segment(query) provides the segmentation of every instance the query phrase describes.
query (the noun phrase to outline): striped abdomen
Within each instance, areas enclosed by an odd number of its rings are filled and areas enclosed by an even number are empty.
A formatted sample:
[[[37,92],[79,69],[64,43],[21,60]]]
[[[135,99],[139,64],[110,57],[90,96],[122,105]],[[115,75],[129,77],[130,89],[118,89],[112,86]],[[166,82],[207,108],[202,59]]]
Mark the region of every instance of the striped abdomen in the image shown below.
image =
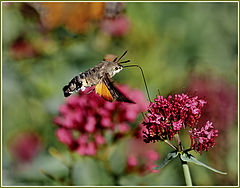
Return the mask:
[[[74,91],[83,90],[87,87],[89,87],[96,84],[98,82],[99,78],[99,74],[96,71],[100,69],[98,67],[94,67],[94,68],[88,70],[88,71],[81,73],[73,78],[69,83],[69,84],[64,86],[63,88],[64,96],[67,97],[71,95]]]
[[[80,75],[76,76],[69,82],[69,84],[64,86],[63,88],[64,96],[67,97],[71,95],[75,90],[79,90],[82,86],[82,80],[80,79]]]

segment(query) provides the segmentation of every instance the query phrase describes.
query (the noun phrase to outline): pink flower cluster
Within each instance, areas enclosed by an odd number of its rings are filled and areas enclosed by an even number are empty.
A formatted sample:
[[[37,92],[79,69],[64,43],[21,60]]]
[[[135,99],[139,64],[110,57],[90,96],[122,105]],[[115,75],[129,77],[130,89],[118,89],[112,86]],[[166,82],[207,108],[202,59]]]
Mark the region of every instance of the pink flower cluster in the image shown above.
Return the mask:
[[[59,115],[54,119],[54,123],[59,126],[56,132],[59,141],[67,145],[69,149],[73,150],[77,152],[81,155],[92,155],[96,154],[98,148],[105,144],[105,135],[106,131],[111,132],[113,138],[115,139],[121,136],[127,132],[130,128],[128,123],[133,123],[140,112],[145,111],[147,103],[144,97],[143,93],[137,90],[130,90],[127,86],[122,86],[118,87],[123,93],[127,93],[129,98],[136,102],[136,104],[132,104],[120,102],[109,102],[103,99],[93,92],[86,94],[89,91],[81,92],[77,95],[73,95],[68,98],[65,104],[62,104],[59,109]]]
[[[128,142],[127,151],[128,154],[127,159],[127,167],[126,169],[127,173],[137,172],[138,173],[143,175],[148,172],[157,172],[160,170],[155,170],[152,168],[158,166],[155,164],[157,160],[161,159],[160,158],[159,154],[155,151],[154,147],[144,144],[141,139],[132,139]]]
[[[158,96],[153,100],[156,102],[152,102],[149,107],[147,117],[143,122],[143,126],[145,126],[145,130],[143,131],[143,135],[145,143],[154,142],[160,140],[165,140],[167,139],[172,140],[173,136],[179,132],[181,128],[185,128],[188,126],[193,127],[197,124],[199,119],[201,116],[201,110],[204,105],[206,101],[200,99],[199,100],[197,96],[192,98],[185,94],[180,95],[176,93],[173,98],[170,94],[167,99],[162,96]]]
[[[207,121],[206,125],[200,129],[195,128],[189,131],[191,140],[191,149],[193,149],[197,152],[200,152],[201,155],[202,151],[207,151],[215,145],[215,140],[214,140],[218,135],[218,130],[214,129],[213,125],[212,127],[212,122]]]
[[[197,152],[202,153],[202,151],[207,151],[216,144],[214,139],[218,136],[218,131],[212,126],[212,122],[208,121],[205,125],[199,129],[196,128],[202,113],[202,109],[206,101],[200,99],[196,96],[194,97],[190,97],[185,94],[180,95],[175,93],[174,98],[170,95],[166,99],[162,96],[157,96],[154,101],[154,102],[150,103],[147,116],[142,124],[143,134],[143,138],[146,143],[153,142],[157,141],[172,140],[174,135],[179,133],[180,130],[189,127],[190,129],[189,133],[191,140],[191,149],[193,149]]]

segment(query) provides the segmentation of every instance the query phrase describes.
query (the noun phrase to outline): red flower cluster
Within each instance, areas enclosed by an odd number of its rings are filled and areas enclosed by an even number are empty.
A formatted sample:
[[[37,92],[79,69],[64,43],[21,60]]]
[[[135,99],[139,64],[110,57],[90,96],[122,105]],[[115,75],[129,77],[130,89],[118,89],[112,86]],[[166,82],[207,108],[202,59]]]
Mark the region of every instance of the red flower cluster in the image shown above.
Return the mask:
[[[128,93],[129,98],[136,102],[136,104],[123,103],[119,102],[109,102],[102,99],[98,95],[93,92],[86,94],[88,90],[84,92],[79,92],[79,95],[74,95],[68,98],[66,104],[61,105],[59,109],[60,115],[54,119],[54,123],[60,127],[56,132],[59,141],[67,145],[71,150],[75,150],[77,152],[81,155],[94,155],[99,147],[105,143],[104,134],[105,136],[106,131],[110,131],[115,139],[127,132],[130,128],[128,124],[134,122],[139,113],[146,109],[146,102],[143,93],[137,90],[131,90],[125,86],[122,86],[118,88],[124,93]]]
[[[174,98],[170,95],[166,99],[162,96],[157,96],[154,101],[150,105],[148,111],[147,118],[143,122],[143,138],[146,143],[153,142],[161,140],[161,141],[168,140],[166,139],[172,140],[174,135],[179,133],[182,128],[190,127],[190,132],[189,130],[191,141],[191,149],[193,149],[197,152],[208,151],[211,146],[212,148],[215,144],[214,138],[218,136],[218,130],[214,129],[211,122],[207,121],[206,125],[199,130],[196,127],[200,117],[201,117],[201,111],[206,101],[200,99],[196,96],[192,98],[185,94],[180,95],[175,93]],[[194,139],[195,143],[192,143]]]
[[[173,136],[183,127],[184,129],[188,126],[193,127],[198,121],[201,116],[201,110],[204,105],[207,102],[196,97],[190,97],[184,94],[180,95],[175,94],[173,98],[170,94],[167,99],[162,96],[158,96],[154,99],[155,103],[153,101],[150,105],[148,110],[147,119],[144,120],[143,124],[146,128],[143,133],[144,140],[147,144],[152,141],[165,140],[167,139],[172,140]]]
[[[206,125],[200,129],[194,128],[194,129],[189,131],[191,140],[191,149],[193,149],[197,152],[200,152],[201,155],[202,151],[207,151],[215,145],[215,140],[214,140],[218,135],[218,130],[214,129],[213,125],[212,127],[212,122],[207,121]]]

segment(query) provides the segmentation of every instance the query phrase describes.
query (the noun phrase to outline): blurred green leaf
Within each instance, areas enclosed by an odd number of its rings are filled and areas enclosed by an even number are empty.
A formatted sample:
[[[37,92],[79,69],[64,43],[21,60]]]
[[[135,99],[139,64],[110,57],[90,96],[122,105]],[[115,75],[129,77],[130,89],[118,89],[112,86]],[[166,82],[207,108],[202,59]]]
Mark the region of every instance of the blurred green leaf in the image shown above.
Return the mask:
[[[80,186],[78,185],[84,186],[89,185],[87,186],[102,185],[113,185],[113,181],[112,179],[103,167],[103,166],[93,159],[89,157],[83,157],[80,159],[79,157],[78,159],[73,165],[73,185],[75,185]]]
[[[3,11],[2,14],[3,15],[2,20],[2,28],[3,42],[5,45],[9,45],[9,43],[19,37],[22,32],[24,32],[25,28],[24,27],[24,20],[17,7],[11,7],[3,6],[2,11]]]
[[[126,154],[124,148],[124,143],[121,143],[117,145],[114,149],[110,155],[109,161],[111,169],[112,170],[114,174],[119,175],[125,170],[126,164]]]
[[[129,174],[131,175],[124,176],[120,178],[119,182],[121,186],[135,186],[139,185],[142,181],[142,177],[139,176],[135,174]]]

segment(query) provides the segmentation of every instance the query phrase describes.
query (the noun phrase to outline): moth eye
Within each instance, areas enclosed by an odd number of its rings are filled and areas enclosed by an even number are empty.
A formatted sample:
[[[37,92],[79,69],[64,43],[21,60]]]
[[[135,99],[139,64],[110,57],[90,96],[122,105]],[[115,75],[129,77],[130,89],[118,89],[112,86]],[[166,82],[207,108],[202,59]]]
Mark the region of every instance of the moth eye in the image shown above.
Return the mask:
[[[116,67],[115,70],[118,70],[118,67]]]

